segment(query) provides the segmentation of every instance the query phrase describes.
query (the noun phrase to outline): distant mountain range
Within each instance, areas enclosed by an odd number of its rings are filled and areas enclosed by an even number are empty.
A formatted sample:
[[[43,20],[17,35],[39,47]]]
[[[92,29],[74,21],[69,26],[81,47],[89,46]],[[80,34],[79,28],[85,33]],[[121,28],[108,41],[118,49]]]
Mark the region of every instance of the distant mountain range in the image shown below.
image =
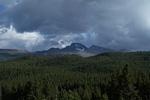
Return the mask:
[[[0,49],[0,53],[7,53],[11,54],[20,53],[27,53],[29,51],[15,49]]]
[[[93,45],[90,47],[89,48],[84,45],[80,43],[72,43],[72,44],[66,47],[61,49],[57,48],[50,48],[49,50],[41,51],[36,52],[36,54],[49,55],[59,55],[74,54],[83,56],[87,57],[85,56],[91,56],[96,55],[102,53],[109,52],[113,52],[116,50],[111,49],[98,46],[94,45]]]
[[[69,55],[76,54],[74,55],[79,55],[85,57],[93,56],[99,54],[109,52],[114,52],[119,51],[123,52],[128,51],[124,49],[120,50],[115,50],[111,49],[98,46],[94,45],[90,46],[92,47],[87,47],[84,45],[80,43],[72,43],[72,44],[66,47],[61,49],[59,48],[51,48],[47,50],[34,52],[29,52],[24,50],[10,49],[0,49],[0,60],[5,60],[12,59],[20,57],[27,55],[32,55],[43,56],[41,55],[48,56],[56,56]]]
[[[11,49],[0,49],[0,60],[7,60],[16,58],[20,57],[29,53],[29,52],[23,50]]]

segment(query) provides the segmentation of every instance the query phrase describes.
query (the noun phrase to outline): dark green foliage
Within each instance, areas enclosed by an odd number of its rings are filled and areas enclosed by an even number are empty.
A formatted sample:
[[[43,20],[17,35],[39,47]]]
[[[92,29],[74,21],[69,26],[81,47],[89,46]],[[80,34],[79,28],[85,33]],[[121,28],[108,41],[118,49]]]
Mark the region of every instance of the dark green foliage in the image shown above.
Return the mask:
[[[83,58],[78,56],[72,55],[57,57],[40,57],[28,56],[17,59],[13,61],[8,61],[0,62],[0,80],[2,96],[2,100],[150,100],[150,52],[134,52],[132,53],[106,53],[93,57],[87,58]]]

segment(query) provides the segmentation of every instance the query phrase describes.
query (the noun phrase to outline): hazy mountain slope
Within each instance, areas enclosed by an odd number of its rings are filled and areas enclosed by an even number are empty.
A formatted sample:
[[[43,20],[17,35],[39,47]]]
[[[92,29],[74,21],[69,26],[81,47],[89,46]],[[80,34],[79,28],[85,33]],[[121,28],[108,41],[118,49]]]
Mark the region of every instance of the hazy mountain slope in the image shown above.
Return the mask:
[[[0,60],[7,60],[17,58],[22,56],[28,54],[28,52],[23,50],[9,49],[0,49]]]

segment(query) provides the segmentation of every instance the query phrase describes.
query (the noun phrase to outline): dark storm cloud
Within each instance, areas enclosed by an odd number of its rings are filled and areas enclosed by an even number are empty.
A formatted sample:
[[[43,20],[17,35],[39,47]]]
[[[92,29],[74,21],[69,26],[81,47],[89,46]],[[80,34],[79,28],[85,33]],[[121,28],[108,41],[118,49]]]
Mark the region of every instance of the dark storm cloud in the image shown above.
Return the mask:
[[[150,18],[149,20],[150,14],[149,15],[150,5],[150,0],[132,0],[128,1],[124,0],[22,0],[21,2],[1,14],[1,18],[0,22],[4,25],[9,26],[10,24],[14,26],[17,31],[21,33],[24,32],[30,32],[37,31],[44,35],[46,40],[40,47],[53,45],[58,44],[62,44],[57,41],[66,41],[63,43],[72,42],[81,42],[87,45],[95,44],[107,47],[116,48],[142,49],[146,50],[150,49],[148,42],[150,41]],[[47,45],[48,42],[52,42]]]
[[[23,2],[16,6],[12,9],[5,13],[5,18],[8,18],[8,22],[9,22],[13,23],[14,27],[19,31],[31,31],[35,30],[36,31],[40,31],[44,33],[61,33],[80,32],[84,32],[87,30],[90,18],[89,20],[88,17],[88,2],[90,2],[91,1],[77,0],[35,0],[24,0]]]

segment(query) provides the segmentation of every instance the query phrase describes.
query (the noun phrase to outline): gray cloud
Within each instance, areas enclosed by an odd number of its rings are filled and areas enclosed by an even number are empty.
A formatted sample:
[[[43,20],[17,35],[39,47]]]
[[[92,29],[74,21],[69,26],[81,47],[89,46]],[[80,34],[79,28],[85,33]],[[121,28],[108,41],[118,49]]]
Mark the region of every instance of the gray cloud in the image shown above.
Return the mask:
[[[12,9],[6,12],[4,17],[8,19],[8,22],[14,23],[13,24],[18,31],[34,31],[32,30],[40,31],[44,33],[61,33],[80,32],[84,32],[87,30],[88,26],[88,20],[87,22],[88,16],[88,3],[82,0],[75,0],[77,1],[71,0],[29,0],[25,0],[17,6]]]
[[[8,10],[1,14],[1,18],[0,23],[6,26],[13,25],[19,33],[27,32],[31,32],[36,31],[41,33],[45,37],[46,41],[40,46],[41,48],[46,47],[65,45],[57,42],[63,41],[65,44],[69,44],[71,42],[79,42],[83,43],[87,45],[95,44],[100,45],[105,47],[116,48],[124,48],[146,50],[150,49],[149,45],[150,37],[149,32],[150,34],[150,16],[149,12],[150,8],[150,0],[132,0],[128,1],[124,0],[111,0],[113,1],[107,0],[23,0],[20,3]]]
[[[14,6],[18,4],[21,0],[0,0],[0,4],[9,8]]]

